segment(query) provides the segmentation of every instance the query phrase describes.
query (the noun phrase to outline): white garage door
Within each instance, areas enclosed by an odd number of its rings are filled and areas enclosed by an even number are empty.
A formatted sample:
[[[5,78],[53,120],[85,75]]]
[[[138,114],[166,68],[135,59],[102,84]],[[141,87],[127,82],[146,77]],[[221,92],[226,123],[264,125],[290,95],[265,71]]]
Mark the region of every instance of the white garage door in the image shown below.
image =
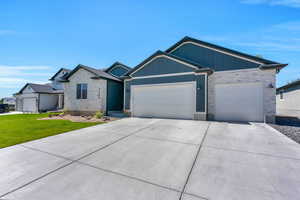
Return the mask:
[[[264,118],[263,115],[263,98],[262,83],[246,83],[242,84],[238,84],[222,84],[216,85],[216,93],[215,97],[216,109],[216,114],[215,116],[216,120],[227,121],[255,121],[262,122]]]
[[[23,112],[35,112],[37,111],[36,104],[36,98],[24,98],[23,101]]]
[[[196,98],[195,95],[195,83],[191,82],[192,83],[170,84],[164,84],[136,86],[132,86],[132,97],[131,101],[132,109],[133,116],[140,117],[148,117],[169,118],[192,119],[195,111],[196,110],[195,105]]]

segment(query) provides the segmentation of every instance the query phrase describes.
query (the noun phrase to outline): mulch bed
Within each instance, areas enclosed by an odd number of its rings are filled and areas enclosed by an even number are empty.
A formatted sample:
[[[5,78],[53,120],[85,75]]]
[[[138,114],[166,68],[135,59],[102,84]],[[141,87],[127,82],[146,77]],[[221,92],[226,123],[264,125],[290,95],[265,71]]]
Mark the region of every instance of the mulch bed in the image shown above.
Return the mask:
[[[277,116],[276,119],[276,124],[268,124],[283,134],[300,144],[300,119],[295,117]]]
[[[68,120],[74,122],[107,122],[117,120],[117,118],[108,117],[104,117],[100,119],[95,118],[90,116],[81,116],[65,115],[56,115],[58,116],[54,116],[43,118],[38,119],[41,120]]]

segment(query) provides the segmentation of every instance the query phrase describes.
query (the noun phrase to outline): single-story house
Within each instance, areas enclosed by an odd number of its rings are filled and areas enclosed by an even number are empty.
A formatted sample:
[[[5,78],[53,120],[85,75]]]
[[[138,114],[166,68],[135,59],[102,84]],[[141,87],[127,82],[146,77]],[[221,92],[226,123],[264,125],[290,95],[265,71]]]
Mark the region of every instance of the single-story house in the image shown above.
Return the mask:
[[[13,97],[4,97],[3,99],[2,97],[3,104],[14,105],[15,105],[16,101],[17,100]]]
[[[283,116],[287,116],[296,117],[300,118],[300,80],[297,80],[292,82],[278,88],[277,89],[276,102],[277,110],[277,114]]]
[[[65,96],[65,105],[64,109],[71,113],[76,114],[92,114],[97,111],[101,111],[107,114],[110,111],[123,111],[123,81],[120,77],[127,73],[130,69],[132,69],[121,63],[117,62],[111,66],[104,70],[97,69],[83,65],[79,65],[68,74],[63,80]]]
[[[62,83],[60,82],[63,78],[65,76],[71,71],[62,67],[54,76],[50,78],[51,83],[45,84],[41,84],[27,83],[19,92],[15,94],[16,100],[16,111],[35,113],[53,110],[62,109],[64,104],[64,92]]]
[[[146,59],[130,71],[124,77],[124,110],[132,116],[141,117],[177,118],[186,119],[230,121],[241,121],[274,122],[276,111],[276,75],[281,69],[287,65],[257,57],[188,37],[185,37],[165,51],[158,51]]]

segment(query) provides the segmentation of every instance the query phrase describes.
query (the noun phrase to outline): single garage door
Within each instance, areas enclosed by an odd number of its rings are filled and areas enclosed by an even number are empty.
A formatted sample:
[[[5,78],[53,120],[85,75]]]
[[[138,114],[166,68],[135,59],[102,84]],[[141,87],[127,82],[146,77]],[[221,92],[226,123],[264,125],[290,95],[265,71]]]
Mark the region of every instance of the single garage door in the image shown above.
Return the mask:
[[[132,97],[131,101],[132,109],[133,116],[140,117],[147,117],[168,118],[193,119],[193,115],[196,109],[195,103],[196,99],[195,94],[195,82],[190,83],[170,84],[145,85],[139,86],[132,86]]]
[[[37,111],[36,104],[36,98],[24,98],[23,101],[23,112],[35,112]]]
[[[240,83],[236,84],[220,84],[216,85],[215,90],[216,115],[215,116],[216,120],[227,121],[253,121],[262,122],[264,118],[263,115],[263,92],[261,83]]]

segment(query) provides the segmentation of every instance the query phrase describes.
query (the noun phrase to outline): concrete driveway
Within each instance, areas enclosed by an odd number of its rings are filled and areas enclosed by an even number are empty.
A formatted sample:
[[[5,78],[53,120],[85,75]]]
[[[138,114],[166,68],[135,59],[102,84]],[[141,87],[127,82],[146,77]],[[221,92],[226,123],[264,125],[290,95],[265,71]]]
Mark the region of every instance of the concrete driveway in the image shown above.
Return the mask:
[[[241,124],[179,120],[127,118],[109,123],[70,132],[6,148],[0,150],[0,199],[23,200],[80,200],[84,199],[123,200],[199,200],[203,199],[222,200],[270,200],[297,199],[300,195],[300,146],[296,143],[264,124]]]

